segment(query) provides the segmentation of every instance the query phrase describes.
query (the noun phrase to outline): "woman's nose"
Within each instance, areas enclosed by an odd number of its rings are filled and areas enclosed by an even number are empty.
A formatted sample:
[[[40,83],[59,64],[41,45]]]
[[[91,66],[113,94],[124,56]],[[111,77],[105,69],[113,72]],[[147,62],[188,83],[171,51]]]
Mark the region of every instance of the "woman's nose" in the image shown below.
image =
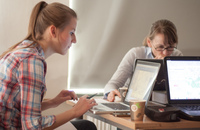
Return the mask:
[[[172,54],[168,51],[167,50],[166,48],[162,53],[164,54],[162,55],[168,56]]]
[[[72,40],[72,43],[76,43],[77,42],[75,34]]]

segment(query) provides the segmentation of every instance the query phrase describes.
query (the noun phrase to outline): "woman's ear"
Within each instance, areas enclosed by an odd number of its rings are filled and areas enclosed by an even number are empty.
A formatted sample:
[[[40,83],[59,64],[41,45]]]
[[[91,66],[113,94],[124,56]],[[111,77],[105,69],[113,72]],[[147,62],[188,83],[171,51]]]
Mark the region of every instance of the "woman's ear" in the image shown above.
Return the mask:
[[[56,27],[53,25],[51,25],[49,29],[50,29],[49,32],[50,30],[50,35],[55,38],[56,36]]]
[[[152,48],[150,47],[152,47],[150,38],[148,36],[147,38],[147,42],[146,40],[148,47]]]

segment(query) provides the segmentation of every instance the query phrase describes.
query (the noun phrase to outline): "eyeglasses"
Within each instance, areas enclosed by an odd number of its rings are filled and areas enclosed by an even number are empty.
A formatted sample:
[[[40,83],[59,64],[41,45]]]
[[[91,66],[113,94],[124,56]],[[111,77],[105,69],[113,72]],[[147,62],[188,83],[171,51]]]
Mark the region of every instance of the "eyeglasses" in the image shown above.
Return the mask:
[[[163,47],[157,47],[157,48],[152,44],[156,51],[164,51],[166,49],[168,51],[174,51],[174,50],[178,48],[176,47],[165,47],[167,48]]]

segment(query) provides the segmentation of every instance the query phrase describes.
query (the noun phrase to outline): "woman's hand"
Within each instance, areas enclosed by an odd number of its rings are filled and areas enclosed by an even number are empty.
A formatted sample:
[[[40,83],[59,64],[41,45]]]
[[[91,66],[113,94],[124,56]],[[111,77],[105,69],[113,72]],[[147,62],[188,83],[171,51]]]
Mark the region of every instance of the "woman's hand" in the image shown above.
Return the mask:
[[[75,106],[68,110],[67,110],[64,112],[57,115],[56,116],[56,122],[51,126],[47,128],[47,129],[51,130],[56,128],[64,123],[68,122],[73,119],[81,116],[95,105],[97,105],[96,101],[92,98],[91,99],[87,99],[88,95],[83,95],[85,96],[80,97],[78,102],[75,105]],[[73,99],[74,99],[78,98],[70,91],[64,91],[63,93],[63,91],[57,96],[62,98],[64,93],[64,97],[66,97],[65,94],[69,95],[72,94]],[[64,98],[66,100],[70,98]]]
[[[111,102],[114,102],[115,98],[115,95],[119,96],[121,98],[120,92],[116,89],[113,91],[111,91],[108,95],[107,100]]]
[[[91,99],[87,99],[87,97],[89,96],[85,95],[81,97],[80,97],[78,102],[76,104],[72,109],[74,110],[76,114],[75,117],[80,117],[81,116],[90,109],[94,106],[98,104],[96,102],[92,97]]]
[[[64,90],[62,90],[56,97],[52,99],[53,106],[56,107],[62,103],[67,100],[73,100],[71,99],[75,100],[78,100],[78,98],[74,91]]]

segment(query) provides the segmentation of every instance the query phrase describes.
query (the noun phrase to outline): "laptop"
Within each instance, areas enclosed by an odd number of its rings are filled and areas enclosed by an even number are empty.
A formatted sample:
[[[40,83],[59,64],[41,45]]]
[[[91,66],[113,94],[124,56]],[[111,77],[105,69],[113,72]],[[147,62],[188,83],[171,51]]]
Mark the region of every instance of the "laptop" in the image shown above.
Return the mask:
[[[180,112],[179,116],[184,119],[192,120],[196,120],[200,121],[200,57],[196,56],[170,56],[164,58],[165,69],[166,73],[166,89],[168,98],[168,102],[170,106],[174,106],[180,110]]]
[[[136,59],[139,60],[151,62],[154,62],[162,64],[161,65],[158,75],[156,79],[156,80],[153,90],[156,91],[166,91],[165,86],[165,77],[164,64],[164,60],[160,59]]]
[[[130,113],[129,101],[133,99],[135,99],[148,100],[150,92],[153,87],[156,80],[156,78],[160,68],[160,63],[156,63],[144,61],[137,60],[136,63],[133,75],[132,76],[124,102],[109,102],[102,99],[103,101],[103,103],[98,100],[95,101],[99,104],[98,105],[93,107],[90,111],[95,114],[106,113]]]

